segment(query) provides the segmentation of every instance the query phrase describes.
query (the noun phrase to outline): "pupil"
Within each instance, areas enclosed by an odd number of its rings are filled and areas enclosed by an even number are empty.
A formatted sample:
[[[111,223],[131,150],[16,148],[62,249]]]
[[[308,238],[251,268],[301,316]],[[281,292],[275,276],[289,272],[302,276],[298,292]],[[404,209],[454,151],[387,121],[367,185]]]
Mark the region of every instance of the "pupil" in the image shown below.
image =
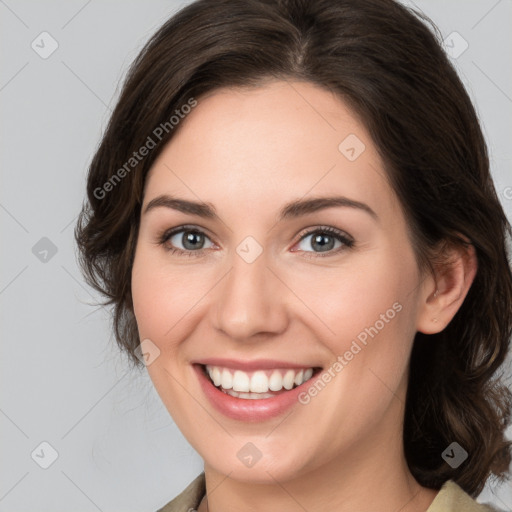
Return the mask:
[[[322,251],[330,249],[333,249],[332,244],[334,240],[332,236],[319,234],[315,236],[313,240],[313,244],[318,244],[321,250]],[[328,241],[324,243],[322,243],[322,239],[327,239]]]
[[[202,234],[197,232],[189,232],[186,234],[184,234],[184,242],[183,244],[186,249],[193,249],[197,248],[197,242],[198,242],[197,238],[199,237],[199,241],[201,240]],[[190,247],[186,245],[191,244]],[[196,243],[196,245],[193,244]]]

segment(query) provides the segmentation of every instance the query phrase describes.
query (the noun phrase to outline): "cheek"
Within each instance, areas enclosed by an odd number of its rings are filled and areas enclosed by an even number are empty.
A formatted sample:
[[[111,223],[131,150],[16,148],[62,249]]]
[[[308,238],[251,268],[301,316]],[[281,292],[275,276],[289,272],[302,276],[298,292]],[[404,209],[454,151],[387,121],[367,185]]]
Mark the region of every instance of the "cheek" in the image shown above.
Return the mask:
[[[154,266],[151,262],[144,258],[143,250],[137,254],[134,264],[132,274],[132,295],[134,311],[138,327],[140,338],[160,339],[164,326],[168,318],[167,305],[163,301],[165,284],[160,281],[157,277]]]
[[[175,265],[171,266],[165,263],[165,255],[158,254],[154,249],[146,249],[142,247],[136,254],[132,274],[132,293],[134,309],[140,337],[157,340],[167,339],[166,346],[172,347],[171,339],[176,338],[176,333],[182,330],[182,325],[188,322],[188,318],[193,315],[194,305],[198,303],[205,292],[206,285],[204,272],[190,271],[190,267]]]
[[[189,376],[181,373],[185,365],[185,354],[180,351],[181,343],[189,334],[194,323],[193,306],[200,298],[197,282],[191,283],[190,274],[183,268],[170,267],[166,262],[165,255],[158,254],[152,247],[146,247],[142,244],[137,250],[133,266],[131,281],[133,304],[140,340],[148,339],[158,347],[159,356],[146,368],[157,392],[175,420],[181,424],[187,418],[190,401],[187,394],[183,393],[183,385],[188,386],[187,380]]]
[[[306,306],[303,311],[312,311],[316,318],[317,331],[325,333],[324,341],[333,344],[333,349],[338,345],[342,349],[346,340],[350,340],[362,333],[364,338],[365,329],[377,323],[377,327],[380,331],[389,330],[389,326],[402,327],[401,318],[406,305],[410,303],[411,292],[417,284],[417,277],[414,261],[405,254],[398,263],[393,254],[381,252],[376,258],[373,254],[363,258],[353,258],[348,265],[330,269],[318,268],[305,272],[290,271],[284,280],[293,283],[293,290]]]

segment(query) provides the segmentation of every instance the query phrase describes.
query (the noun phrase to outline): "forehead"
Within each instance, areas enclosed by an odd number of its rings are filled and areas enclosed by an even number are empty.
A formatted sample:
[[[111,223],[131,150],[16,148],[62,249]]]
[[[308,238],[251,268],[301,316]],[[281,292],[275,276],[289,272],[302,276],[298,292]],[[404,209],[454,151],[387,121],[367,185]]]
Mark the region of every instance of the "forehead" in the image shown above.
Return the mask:
[[[245,208],[267,207],[310,194],[315,195],[340,194],[377,205],[375,209],[396,209],[396,197],[388,183],[381,159],[364,125],[342,100],[331,92],[310,83],[276,81],[257,88],[224,88],[197,99],[198,104],[182,121],[178,131],[159,155],[147,177],[145,197],[150,198],[162,193],[178,193],[189,198],[214,202],[228,200],[241,211]]]

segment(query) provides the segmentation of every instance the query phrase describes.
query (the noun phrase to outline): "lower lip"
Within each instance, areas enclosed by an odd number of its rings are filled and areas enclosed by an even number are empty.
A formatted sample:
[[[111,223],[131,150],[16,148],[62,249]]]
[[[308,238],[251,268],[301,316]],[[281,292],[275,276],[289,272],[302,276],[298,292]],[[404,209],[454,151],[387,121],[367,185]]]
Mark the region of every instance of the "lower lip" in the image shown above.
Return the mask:
[[[209,378],[204,374],[202,366],[194,364],[194,368],[198,376],[202,389],[212,404],[214,408],[226,416],[236,420],[251,422],[262,421],[276,417],[282,414],[295,404],[298,404],[298,395],[311,384],[313,377],[299,386],[270,398],[258,399],[243,399],[234,397],[223,392],[213,385]]]

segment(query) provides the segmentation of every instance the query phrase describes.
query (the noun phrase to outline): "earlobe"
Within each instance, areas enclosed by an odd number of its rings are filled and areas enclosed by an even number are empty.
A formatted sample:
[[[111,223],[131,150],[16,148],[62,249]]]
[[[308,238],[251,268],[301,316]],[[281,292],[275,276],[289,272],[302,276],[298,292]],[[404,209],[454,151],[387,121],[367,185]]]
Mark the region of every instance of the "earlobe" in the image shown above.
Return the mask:
[[[471,243],[465,246],[453,246],[448,250],[443,264],[439,264],[435,270],[435,274],[432,278],[425,281],[420,300],[418,316],[417,331],[427,334],[434,334],[442,331],[451,321],[461,306],[474,280],[478,265],[475,249]]]

